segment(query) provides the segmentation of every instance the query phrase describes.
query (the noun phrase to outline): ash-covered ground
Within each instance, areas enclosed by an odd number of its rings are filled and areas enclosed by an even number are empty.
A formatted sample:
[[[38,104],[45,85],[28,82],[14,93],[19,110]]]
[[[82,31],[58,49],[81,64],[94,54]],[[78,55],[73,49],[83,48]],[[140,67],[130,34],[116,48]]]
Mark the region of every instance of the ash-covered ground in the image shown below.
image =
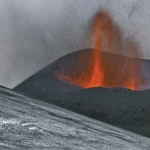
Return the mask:
[[[150,139],[118,128],[84,116],[47,103],[32,99],[8,89],[0,86],[0,140],[0,149],[5,150],[11,149],[12,150],[23,150],[27,149],[42,150],[40,149],[47,150],[59,150],[66,149],[77,150],[81,150],[85,149],[92,150],[98,149],[105,150],[111,149],[112,150],[150,150]]]

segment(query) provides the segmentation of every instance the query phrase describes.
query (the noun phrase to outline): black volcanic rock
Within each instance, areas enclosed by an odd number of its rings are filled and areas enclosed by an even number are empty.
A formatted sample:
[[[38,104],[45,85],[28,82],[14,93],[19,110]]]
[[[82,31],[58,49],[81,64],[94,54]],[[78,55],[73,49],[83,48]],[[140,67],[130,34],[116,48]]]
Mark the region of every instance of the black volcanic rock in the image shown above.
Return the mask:
[[[67,109],[72,111],[77,112],[90,117],[118,126],[129,129],[130,130],[150,137],[149,126],[150,128],[150,90],[140,91],[132,91],[127,89],[117,88],[98,88],[84,89],[63,79],[61,76],[55,74],[56,71],[66,72],[65,73],[71,76],[70,73],[76,74],[79,71],[88,65],[89,60],[93,52],[93,49],[86,49],[88,50],[83,50],[72,53],[65,56],[57,60],[53,63],[43,69],[28,79],[15,88],[14,90],[28,95],[36,98]],[[144,71],[144,76],[147,81],[145,85],[141,85],[145,88],[149,87],[150,80],[149,75],[150,77],[150,61],[146,60],[138,59],[134,59],[134,61],[141,61]],[[115,57],[122,60],[125,59],[132,61],[131,57],[129,59],[124,56],[120,56],[115,54],[103,53],[108,57]],[[81,64],[81,56],[84,56],[84,59]]]
[[[89,89],[71,92],[63,93],[53,92],[55,93],[47,93],[43,95],[38,96],[39,99],[47,102],[67,109],[96,119],[113,125],[118,126],[143,135],[150,137],[150,101],[149,96],[150,98],[150,92],[149,90],[145,91],[133,91],[126,89],[114,88],[110,89],[106,88],[91,88],[93,89]]]
[[[15,150],[25,150],[29,149],[36,150],[57,150],[66,149],[79,150],[88,149],[93,150],[98,149],[105,150],[109,149],[114,150],[150,150],[150,139],[112,126],[81,115],[47,103],[32,99],[3,87],[0,87],[0,150],[9,150],[7,149]]]

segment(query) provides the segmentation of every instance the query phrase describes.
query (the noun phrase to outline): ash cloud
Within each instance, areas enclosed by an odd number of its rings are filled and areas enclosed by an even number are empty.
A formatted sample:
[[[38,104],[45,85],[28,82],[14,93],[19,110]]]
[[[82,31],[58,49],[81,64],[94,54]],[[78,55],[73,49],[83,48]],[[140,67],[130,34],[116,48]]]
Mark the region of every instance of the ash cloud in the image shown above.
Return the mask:
[[[36,72],[40,69],[52,62],[58,58],[66,54],[85,48],[90,47],[90,27],[91,21],[93,17],[99,10],[103,9],[107,11],[112,15],[114,20],[121,28],[125,37],[132,36],[142,45],[142,53],[144,58],[150,58],[150,54],[148,53],[148,49],[149,43],[146,37],[150,35],[149,31],[144,28],[150,26],[150,22],[147,17],[150,13],[148,7],[149,1],[145,0],[145,3],[138,0],[109,0],[105,1],[101,0],[72,0],[74,1],[66,0],[48,0],[50,1],[42,0],[12,0],[0,0],[0,24],[1,22],[0,31],[0,47],[1,51],[0,60],[0,84],[12,88]],[[140,8],[142,5],[142,9]]]

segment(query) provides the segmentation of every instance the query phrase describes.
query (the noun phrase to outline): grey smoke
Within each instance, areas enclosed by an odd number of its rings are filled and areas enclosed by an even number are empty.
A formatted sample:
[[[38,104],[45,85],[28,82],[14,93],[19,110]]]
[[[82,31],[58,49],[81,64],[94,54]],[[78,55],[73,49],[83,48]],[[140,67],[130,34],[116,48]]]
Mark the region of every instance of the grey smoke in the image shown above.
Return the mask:
[[[93,17],[98,11],[103,9],[109,12],[113,17],[115,21],[121,28],[123,32],[124,37],[129,37],[133,38],[138,42],[141,47],[141,57],[148,59],[150,59],[150,54],[149,49],[150,45],[149,38],[150,32],[149,28],[150,24],[150,12],[149,8],[150,4],[149,0],[144,0],[144,2],[139,0],[92,0],[47,0],[12,0],[0,0],[0,70],[0,84],[8,87],[12,88],[36,72],[40,69],[52,62],[58,58],[68,53],[81,49],[86,48],[91,46],[90,37],[90,28],[91,22]]]

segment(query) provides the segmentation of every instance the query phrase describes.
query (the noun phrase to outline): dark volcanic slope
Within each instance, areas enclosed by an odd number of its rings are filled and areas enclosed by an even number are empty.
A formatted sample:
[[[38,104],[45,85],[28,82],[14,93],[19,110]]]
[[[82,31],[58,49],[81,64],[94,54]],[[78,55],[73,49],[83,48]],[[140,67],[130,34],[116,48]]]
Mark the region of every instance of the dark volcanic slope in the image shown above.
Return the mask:
[[[41,96],[40,99],[42,99],[48,102],[65,108],[74,111],[91,117],[99,120],[107,122],[107,123],[116,124],[131,125],[129,124],[136,125],[144,125],[142,126],[150,125],[150,91],[132,91],[127,89],[111,88],[113,89],[101,88],[93,88],[91,89],[83,90],[74,92],[62,93],[52,93],[45,95]]]
[[[49,102],[49,103],[57,105],[72,111],[77,112],[82,114],[99,120],[104,122],[128,129],[131,131],[150,137],[150,91],[132,91],[127,89],[111,88],[113,89],[101,88],[92,88],[94,89],[90,89],[72,92],[64,93],[57,93],[59,92],[49,93],[43,94],[36,96],[42,100]]]
[[[22,150],[26,149],[47,150],[60,150],[64,149],[81,150],[86,149],[93,150],[98,149],[105,150],[109,149],[114,150],[150,150],[150,139],[112,126],[83,116],[49,104],[29,98],[20,94],[18,94],[6,88],[0,87],[0,140],[0,149]]]

